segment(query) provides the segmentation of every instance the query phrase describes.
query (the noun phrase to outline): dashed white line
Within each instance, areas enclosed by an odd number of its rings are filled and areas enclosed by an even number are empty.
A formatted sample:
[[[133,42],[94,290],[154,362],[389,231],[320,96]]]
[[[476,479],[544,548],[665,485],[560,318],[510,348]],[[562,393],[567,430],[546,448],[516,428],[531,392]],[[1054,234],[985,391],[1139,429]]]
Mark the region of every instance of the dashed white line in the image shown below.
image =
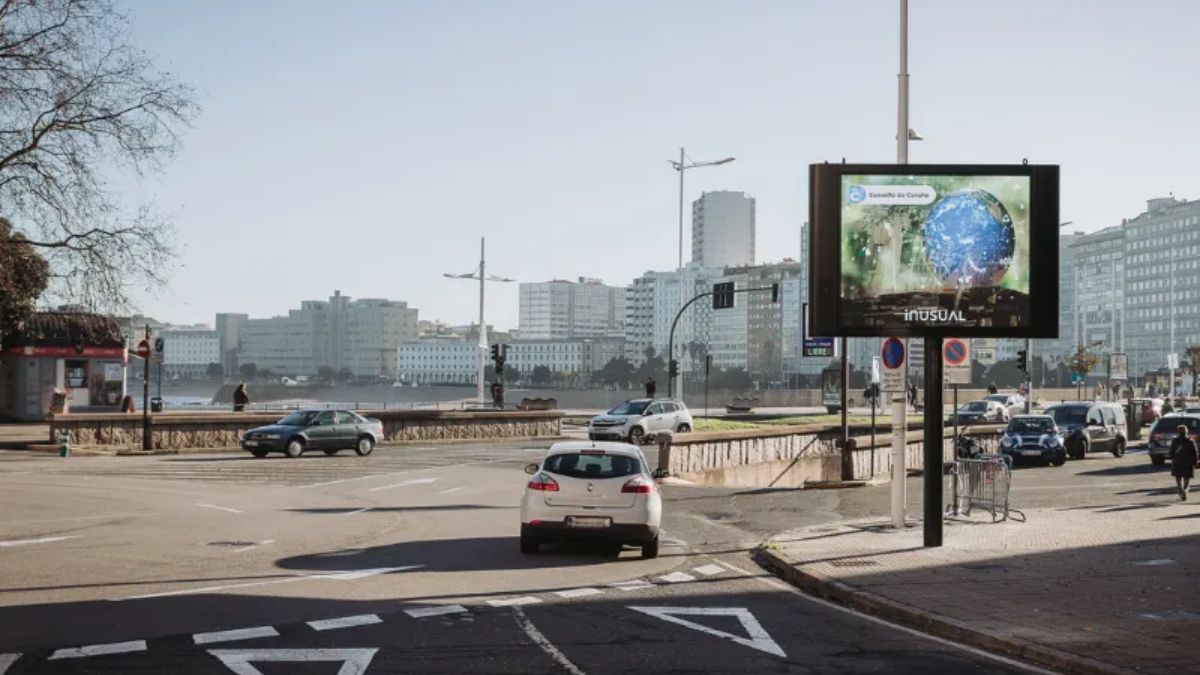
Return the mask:
[[[693,581],[696,579],[692,575],[682,572],[675,572],[658,578],[662,581],[669,583],[680,583]]]
[[[634,591],[648,588],[652,588],[654,584],[648,581],[642,580],[638,580],[624,581],[611,583],[609,586],[624,591]]]
[[[450,488],[448,489],[439,491],[439,494],[448,494],[467,489],[461,486],[459,487]]]
[[[375,507],[365,507],[356,510],[345,513],[344,515],[354,515],[370,511]]]
[[[5,653],[0,655],[0,675],[2,675],[20,658],[21,654],[19,653]]]
[[[382,623],[382,619],[374,614],[365,614],[324,620],[312,621],[306,623],[315,630],[322,631]]]
[[[239,553],[248,551],[259,547],[259,546],[272,544],[276,541],[272,539],[268,540],[265,540],[259,543],[236,549],[231,552],[235,553]]]
[[[261,626],[257,627],[193,634],[193,638],[195,645],[200,645],[243,640],[266,637],[275,637],[279,635],[278,631],[272,626]]]
[[[494,607],[517,607],[521,606],[541,603],[542,599],[532,596],[521,596],[519,597],[493,600],[489,600],[488,604]]]
[[[61,541],[78,538],[82,535],[68,535],[70,536],[47,537],[32,539],[20,540],[0,541],[0,547],[13,547],[25,545],[31,545]]]
[[[725,569],[719,565],[711,564],[695,568],[693,572],[706,576],[711,576],[723,573]]]
[[[195,506],[206,508],[224,511],[232,513],[240,514],[244,512],[237,509],[204,503],[196,503]]]
[[[399,487],[404,487],[413,485],[430,484],[442,479],[439,477],[432,477],[434,478],[413,479],[389,485],[373,487],[367,490],[371,492],[391,489]]]
[[[464,606],[455,604],[457,605],[451,605],[429,606],[403,610],[412,618],[424,618],[443,615],[468,612]]]
[[[587,675],[581,669],[572,662],[545,637],[529,619],[519,607],[514,607],[514,615],[518,624],[531,639],[548,655],[563,667],[570,675]]]
[[[47,660],[54,660],[70,658],[77,658],[102,655],[129,653],[148,650],[145,639],[125,642],[91,645],[57,650]]]
[[[587,587],[589,588],[581,588],[559,591],[555,593],[564,598],[573,598],[584,597],[601,594],[603,592],[599,589]]]

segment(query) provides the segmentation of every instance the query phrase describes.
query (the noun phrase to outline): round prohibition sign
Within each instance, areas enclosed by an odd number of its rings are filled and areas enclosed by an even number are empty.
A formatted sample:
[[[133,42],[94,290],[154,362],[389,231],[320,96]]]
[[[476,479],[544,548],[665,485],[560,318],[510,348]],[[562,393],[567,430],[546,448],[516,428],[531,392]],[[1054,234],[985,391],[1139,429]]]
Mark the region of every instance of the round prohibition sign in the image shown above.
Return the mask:
[[[887,339],[884,343],[881,350],[881,355],[884,366],[889,369],[898,369],[903,366],[905,358],[905,348],[903,342],[897,338],[893,337]]]
[[[954,366],[962,364],[966,357],[966,346],[960,339],[950,339],[945,344],[943,350],[944,358],[947,364]]]

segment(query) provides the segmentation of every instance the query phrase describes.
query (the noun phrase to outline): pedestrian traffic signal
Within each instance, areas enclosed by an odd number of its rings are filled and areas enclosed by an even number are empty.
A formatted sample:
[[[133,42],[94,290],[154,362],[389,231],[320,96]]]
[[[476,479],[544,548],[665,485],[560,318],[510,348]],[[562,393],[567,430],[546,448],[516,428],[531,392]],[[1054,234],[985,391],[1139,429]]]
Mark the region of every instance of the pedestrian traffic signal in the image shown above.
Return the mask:
[[[669,363],[669,377],[672,378],[678,376],[679,372],[678,363],[679,365],[678,359],[671,359]]]
[[[1017,366],[1021,371],[1028,372],[1028,367],[1027,350],[1019,350],[1017,353],[1018,357],[1017,362],[1018,360]]]
[[[772,284],[771,291],[772,289],[772,296],[771,303],[778,303],[779,299],[780,284],[776,282]]]

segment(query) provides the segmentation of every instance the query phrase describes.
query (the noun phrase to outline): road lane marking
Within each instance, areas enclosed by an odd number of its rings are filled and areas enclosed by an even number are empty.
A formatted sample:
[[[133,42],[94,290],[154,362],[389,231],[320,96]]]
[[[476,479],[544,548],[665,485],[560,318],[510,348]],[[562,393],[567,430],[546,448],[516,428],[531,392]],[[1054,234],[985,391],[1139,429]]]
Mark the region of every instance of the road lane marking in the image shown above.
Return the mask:
[[[365,507],[352,511],[348,512],[342,515],[354,515],[366,512],[371,510],[375,507]]]
[[[725,572],[725,568],[715,564],[711,564],[696,568],[692,571],[706,576],[713,576]]]
[[[261,626],[257,627],[193,634],[194,644],[199,645],[267,637],[275,637],[279,635],[278,631],[272,626]]]
[[[463,613],[468,611],[464,606],[455,604],[456,605],[430,606],[408,609],[404,610],[406,614],[413,618],[423,618],[458,613]]]
[[[146,651],[147,647],[145,640],[123,642],[92,645],[56,650],[47,660],[54,660],[70,658],[77,658],[101,655],[118,654]]]
[[[488,604],[494,607],[517,607],[521,606],[541,603],[542,599],[532,596],[521,596],[512,598],[489,600]]]
[[[655,585],[651,582],[639,579],[639,580],[624,581],[608,584],[610,587],[617,588],[623,591],[632,591],[651,588]]]
[[[403,566],[364,569],[358,570],[350,570],[342,572],[314,575],[310,578],[327,579],[332,579],[341,581],[354,580],[360,579],[381,574],[422,568],[425,565],[409,565]]]
[[[148,594],[143,594],[114,598],[110,598],[109,601],[118,602],[122,601],[170,597],[228,590],[278,584],[289,583],[314,578],[310,575],[295,575],[280,579],[273,579],[236,584],[196,588]]]
[[[658,577],[662,581],[669,583],[678,583],[694,581],[695,577],[683,572],[675,572],[667,575]]]
[[[70,536],[47,537],[34,539],[20,540],[0,541],[0,547],[13,547],[25,545],[30,545],[55,542],[78,538],[82,535],[68,535]]]
[[[741,645],[783,658],[787,657],[786,653],[771,637],[753,615],[748,608],[722,607],[650,607],[628,606],[629,609],[717,637],[730,640]],[[716,629],[681,618],[681,616],[731,616],[738,619],[749,637],[744,637]]]
[[[572,675],[585,675],[587,674],[572,662],[559,650],[551,643],[529,619],[520,607],[516,605],[513,609],[515,618],[518,624],[524,631],[543,651]]]
[[[564,598],[572,598],[585,597],[600,594],[604,591],[594,588],[578,588],[569,590],[557,591],[556,594]]]
[[[439,491],[438,495],[439,494],[448,494],[467,489],[464,487],[458,487],[451,488]]]
[[[240,514],[244,512],[237,509],[204,503],[196,503],[195,506],[206,508],[224,511],[232,513]]]
[[[382,623],[382,619],[374,614],[365,614],[324,620],[312,621],[306,623],[315,630],[322,631]]]
[[[391,489],[399,487],[404,487],[413,485],[428,484],[441,480],[440,476],[430,478],[412,479],[389,485],[373,487],[367,490],[372,492]]]
[[[241,548],[236,549],[231,552],[235,553],[239,553],[248,551],[260,547],[258,546],[267,545],[274,543],[275,542],[274,538],[269,540],[265,540],[256,544],[251,545]]]
[[[518,458],[509,458],[456,463],[451,465],[431,467],[406,471],[392,472],[368,475],[296,486],[296,489],[305,489],[328,486],[347,482],[379,478],[383,478],[448,469],[458,469],[465,466],[474,466],[498,463],[511,463],[520,461]]]
[[[364,675],[378,649],[374,648],[355,648],[353,649],[276,649],[240,650],[210,649],[209,653],[217,658],[233,672],[239,675],[263,675],[262,671],[251,665],[251,662],[297,663],[306,662],[342,662],[341,668],[337,671],[337,675]]]
[[[4,675],[11,666],[20,658],[21,654],[19,653],[5,653],[0,655],[0,675]]]
[[[827,608],[911,635],[922,638],[947,646],[996,662],[1005,664],[1022,670],[1040,675],[1059,675],[1054,671],[1048,670],[930,634],[878,617],[856,611],[850,608],[808,594],[764,572],[755,574],[727,562],[719,561],[724,565],[748,578],[756,580],[777,590],[794,595]]]

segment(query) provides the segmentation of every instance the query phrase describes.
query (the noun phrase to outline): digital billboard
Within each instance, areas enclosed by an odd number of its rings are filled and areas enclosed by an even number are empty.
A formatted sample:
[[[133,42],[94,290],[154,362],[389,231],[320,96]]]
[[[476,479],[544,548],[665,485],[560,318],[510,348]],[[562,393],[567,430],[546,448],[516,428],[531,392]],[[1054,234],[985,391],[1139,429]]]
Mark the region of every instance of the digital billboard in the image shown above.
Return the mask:
[[[819,165],[811,166],[811,272],[814,335],[858,336],[917,335],[973,337],[1055,337],[1057,333],[1058,207],[1058,166],[856,165]]]

